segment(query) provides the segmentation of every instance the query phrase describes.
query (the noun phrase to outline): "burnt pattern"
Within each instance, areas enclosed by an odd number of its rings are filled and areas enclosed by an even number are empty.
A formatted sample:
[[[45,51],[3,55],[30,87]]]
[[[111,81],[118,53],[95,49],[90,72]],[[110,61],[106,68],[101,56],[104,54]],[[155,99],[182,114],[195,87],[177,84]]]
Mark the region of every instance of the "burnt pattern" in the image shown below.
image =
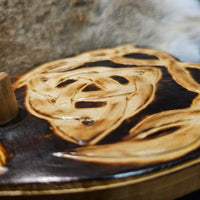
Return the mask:
[[[129,58],[140,59],[155,60],[159,60],[159,58],[157,56],[153,55],[146,54],[142,53],[132,53],[124,55],[124,57]]]
[[[56,86],[58,88],[66,87],[66,86],[75,82],[76,82],[76,80],[70,79],[63,81]]]
[[[110,77],[115,80],[121,84],[128,84],[129,82],[125,77],[113,75],[113,76]]]
[[[102,107],[106,105],[108,103],[100,101],[97,102],[93,101],[94,102],[90,101],[78,101],[80,102],[76,102],[75,107],[78,108],[91,108]]]
[[[2,166],[8,167],[8,171],[3,171],[0,179],[0,183],[13,183],[13,174],[17,183],[26,183],[26,174],[34,175],[31,180],[37,182],[33,177],[42,176],[60,176],[59,181],[64,181],[67,176],[70,182],[73,178],[81,180],[89,178],[112,177],[116,174],[129,172],[136,175],[141,173],[140,169],[146,169],[142,173],[158,170],[181,163],[199,156],[200,136],[199,83],[198,76],[194,76],[200,69],[200,65],[194,64],[187,65],[179,62],[167,54],[153,50],[140,49],[130,46],[95,52],[89,52],[73,58],[66,59],[69,66],[61,63],[50,68],[46,65],[37,68],[21,77],[13,84],[21,108],[27,110],[27,115],[18,121],[0,128],[1,145],[6,157],[5,162],[1,162]],[[136,51],[148,56],[144,58],[131,57]],[[23,125],[20,129],[19,123]]]
[[[89,84],[91,85],[87,85],[82,91],[84,92],[97,91],[101,90],[101,88],[94,84]]]

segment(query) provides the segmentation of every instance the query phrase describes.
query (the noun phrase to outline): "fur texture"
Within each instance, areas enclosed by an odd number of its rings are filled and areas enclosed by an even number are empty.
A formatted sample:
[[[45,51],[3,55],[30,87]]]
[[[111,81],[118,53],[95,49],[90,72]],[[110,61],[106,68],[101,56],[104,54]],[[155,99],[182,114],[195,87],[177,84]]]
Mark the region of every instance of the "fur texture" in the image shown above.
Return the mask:
[[[36,0],[0,0],[0,71],[5,71],[13,75],[22,73],[42,63],[56,59],[67,57],[81,52],[98,48],[112,47],[118,45],[127,43],[163,50],[173,55],[183,61],[200,62],[200,0],[194,0],[129,0],[71,0],[67,1],[51,0],[42,1]]]

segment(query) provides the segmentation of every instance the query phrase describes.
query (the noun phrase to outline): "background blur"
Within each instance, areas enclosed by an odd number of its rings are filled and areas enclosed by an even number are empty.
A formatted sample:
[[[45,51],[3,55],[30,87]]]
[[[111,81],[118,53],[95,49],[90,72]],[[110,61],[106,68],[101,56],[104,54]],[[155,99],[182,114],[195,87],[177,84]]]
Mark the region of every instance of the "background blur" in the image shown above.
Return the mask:
[[[45,62],[70,56],[77,54],[81,52],[98,48],[111,47],[122,44],[133,44],[146,47],[154,48],[166,51],[183,61],[200,62],[200,0],[194,0],[117,0],[47,0],[43,1],[37,0],[0,0],[0,71],[7,71],[11,76],[22,73]]]

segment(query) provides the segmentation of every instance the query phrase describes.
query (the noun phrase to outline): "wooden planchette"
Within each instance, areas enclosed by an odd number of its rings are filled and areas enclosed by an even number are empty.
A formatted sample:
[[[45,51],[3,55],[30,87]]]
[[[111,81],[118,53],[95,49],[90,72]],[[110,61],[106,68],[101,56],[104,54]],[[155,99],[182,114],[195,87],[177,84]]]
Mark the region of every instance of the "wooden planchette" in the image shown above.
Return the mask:
[[[102,49],[81,54],[77,56],[44,64],[23,75],[12,77],[13,86],[19,107],[18,116],[6,123],[0,124],[0,161],[3,157],[5,162],[0,162],[0,196],[12,196],[31,195],[36,198],[40,195],[55,194],[61,194],[70,199],[85,198],[94,199],[147,199],[170,199],[179,197],[196,190],[200,189],[199,173],[200,163],[200,111],[199,107],[200,81],[200,64],[188,63],[182,63],[166,53],[157,50],[137,48],[131,45],[127,45],[108,49]]]

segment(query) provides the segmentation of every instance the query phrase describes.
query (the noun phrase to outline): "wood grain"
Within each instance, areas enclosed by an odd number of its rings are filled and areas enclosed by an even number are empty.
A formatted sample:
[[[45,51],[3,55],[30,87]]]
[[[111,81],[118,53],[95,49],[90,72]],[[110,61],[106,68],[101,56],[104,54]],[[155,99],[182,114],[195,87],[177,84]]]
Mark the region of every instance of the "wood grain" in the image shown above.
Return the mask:
[[[109,49],[105,49],[87,52],[77,56],[44,64],[21,76],[13,78],[15,92],[20,109],[17,117],[9,123],[0,125],[0,141],[7,154],[7,162],[1,165],[3,169],[0,178],[0,196],[20,196],[36,198],[40,195],[54,195],[48,198],[62,195],[70,199],[103,199],[147,199],[170,199],[177,198],[193,191],[200,189],[199,175],[200,167],[200,108],[200,65],[192,63],[182,63],[166,53],[157,50],[137,48],[130,45]]]
[[[0,195],[2,200],[11,198],[20,199],[60,199],[64,199],[62,198],[73,200],[78,199],[82,200],[89,199],[94,199],[101,200],[102,198],[112,200],[125,200],[129,199],[144,200],[148,199],[155,200],[166,200],[178,198],[190,193],[196,191],[200,189],[200,182],[199,178],[200,174],[200,159],[196,159],[195,161],[186,162],[186,163],[175,167],[158,172],[151,173],[147,175],[142,175],[142,176],[117,179],[97,180],[93,180],[81,182],[67,183],[55,184],[57,183],[45,184],[40,184],[16,185],[15,187],[7,186],[1,187]]]
[[[18,113],[18,107],[17,103],[11,83],[7,73],[3,72],[0,72],[0,124],[6,123],[7,122],[13,119]]]

